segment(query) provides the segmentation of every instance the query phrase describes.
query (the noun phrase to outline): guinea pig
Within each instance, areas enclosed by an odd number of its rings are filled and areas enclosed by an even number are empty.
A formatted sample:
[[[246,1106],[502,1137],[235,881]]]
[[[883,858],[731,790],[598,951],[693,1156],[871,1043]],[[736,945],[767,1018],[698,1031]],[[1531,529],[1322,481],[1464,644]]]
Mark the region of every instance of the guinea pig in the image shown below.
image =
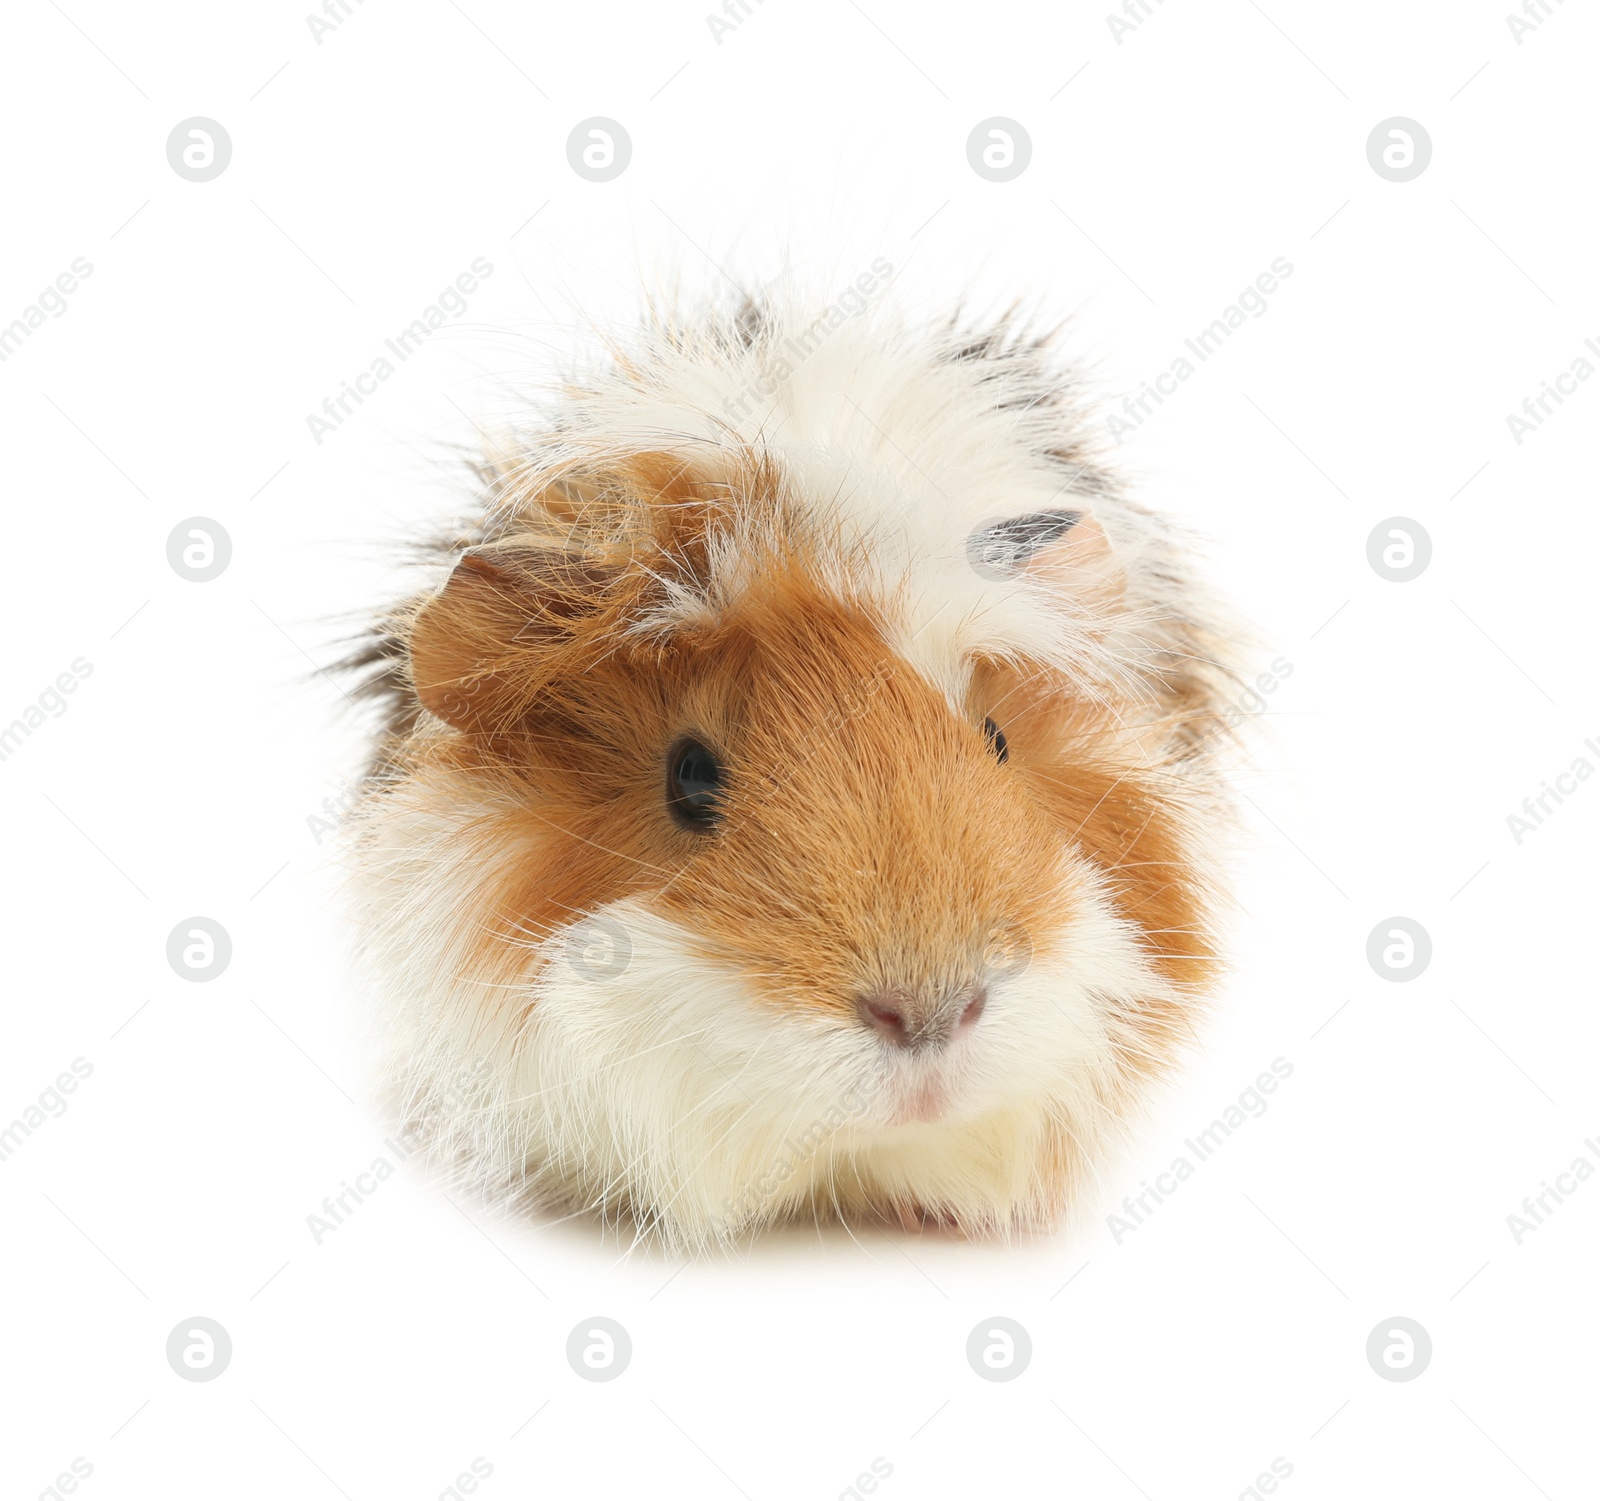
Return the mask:
[[[954,1227],[972,1237],[1054,1226],[1147,1088],[1180,1054],[1217,967],[1218,855],[1227,823],[1231,624],[1198,579],[1190,536],[1125,495],[1096,442],[1084,381],[1043,337],[1007,318],[975,329],[957,317],[928,325],[890,305],[808,308],[780,297],[718,311],[652,311],[475,464],[473,522],[437,548],[437,586],[385,615],[355,659],[387,722],[356,820],[357,906],[390,1070],[410,1125],[484,1188],[696,1250],[797,1218]]]

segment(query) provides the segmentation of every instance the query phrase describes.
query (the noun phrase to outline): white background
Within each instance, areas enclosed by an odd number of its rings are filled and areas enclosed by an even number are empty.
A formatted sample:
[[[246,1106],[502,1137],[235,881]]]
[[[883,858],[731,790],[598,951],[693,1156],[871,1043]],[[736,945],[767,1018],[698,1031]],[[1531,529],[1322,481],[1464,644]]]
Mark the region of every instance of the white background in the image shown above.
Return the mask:
[[[0,609],[0,724],[83,657],[94,671],[1,766],[7,943],[0,1125],[81,1057],[94,1072],[1,1166],[4,1494],[37,1497],[80,1457],[88,1497],[437,1498],[480,1456],[494,1495],[839,1497],[877,1457],[893,1467],[878,1496],[1238,1497],[1281,1456],[1289,1498],[1592,1496],[1600,1183],[1588,1181],[1518,1245],[1506,1219],[1600,1134],[1591,924],[1600,781],[1589,781],[1518,845],[1506,819],[1600,735],[1594,656],[1596,380],[1518,446],[1505,418],[1597,340],[1594,71],[1600,20],[1561,4],[1518,45],[1498,4],[1169,0],[1118,43],[1096,4],[931,7],[906,0],[765,0],[718,46],[697,3],[527,7],[503,0],[368,0],[318,44],[297,6],[18,1],[5,12],[3,321],[82,256],[94,271],[0,368],[0,444],[11,543]],[[354,1036],[333,850],[310,826],[362,763],[362,726],[328,677],[338,622],[396,588],[392,549],[459,503],[434,461],[543,373],[583,314],[627,319],[642,287],[676,265],[692,285],[771,277],[786,260],[838,288],[881,255],[931,304],[1027,296],[1077,317],[1075,339],[1114,399],[1160,369],[1278,256],[1293,276],[1117,454],[1143,497],[1198,524],[1268,663],[1293,663],[1260,723],[1228,977],[1196,1053],[1067,1231],[1010,1248],[898,1235],[793,1232],[722,1263],[623,1254],[588,1225],[503,1222],[410,1162],[318,1246],[306,1216],[387,1148]],[[469,307],[320,447],[305,420],[480,255],[494,266]],[[1105,1217],[1280,1056],[1294,1073],[1255,1117],[1121,1245]],[[629,1329],[633,1364],[607,1385],[580,1381],[563,1356],[569,1329],[596,1314]],[[167,933],[193,914],[224,924],[235,956],[220,979],[187,984],[165,962]],[[584,182],[566,164],[568,131],[594,114],[624,123],[635,155],[615,182]],[[230,1331],[232,1364],[212,1383],[179,1381],[163,1355],[169,1330],[200,1314]],[[1031,1332],[1032,1364],[1010,1383],[980,1381],[963,1354],[970,1329],[1003,1314]],[[966,163],[968,131],[993,114],[1024,124],[1034,159],[1014,182],[986,183]],[[220,521],[234,544],[227,572],[196,585],[167,565],[166,536],[191,515]],[[210,183],[180,179],[164,154],[173,125],[200,114],[226,126],[234,158]],[[1426,173],[1394,184],[1368,166],[1367,134],[1395,114],[1421,121],[1434,143]],[[1382,580],[1366,562],[1367,534],[1397,514],[1430,533],[1434,559],[1413,583]],[[1364,1356],[1370,1330],[1397,1315],[1428,1329],[1432,1363],[1411,1382],[1381,1381]],[[1399,985],[1367,965],[1368,932],[1398,914],[1432,934],[1430,968]]]

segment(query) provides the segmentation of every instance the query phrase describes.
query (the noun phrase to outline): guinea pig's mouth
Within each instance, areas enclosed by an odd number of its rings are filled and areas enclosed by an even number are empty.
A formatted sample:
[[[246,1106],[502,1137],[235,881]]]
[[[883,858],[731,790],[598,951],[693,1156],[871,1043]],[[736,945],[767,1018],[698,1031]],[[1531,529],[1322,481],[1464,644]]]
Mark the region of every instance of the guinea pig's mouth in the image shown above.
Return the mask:
[[[955,1091],[950,1081],[941,1076],[895,1081],[888,1124],[897,1125],[934,1122],[943,1118],[952,1104]]]
[[[882,1106],[884,1124],[891,1126],[948,1122],[961,1118],[974,1104],[968,1087],[967,1047],[959,1044],[930,1058],[890,1057],[883,1075]]]

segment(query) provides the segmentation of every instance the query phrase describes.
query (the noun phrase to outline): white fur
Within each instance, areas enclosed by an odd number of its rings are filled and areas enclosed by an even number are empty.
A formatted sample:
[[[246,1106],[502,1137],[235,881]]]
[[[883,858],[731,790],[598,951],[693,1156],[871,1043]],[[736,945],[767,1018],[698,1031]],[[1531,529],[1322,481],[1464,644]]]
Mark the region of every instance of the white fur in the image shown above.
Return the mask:
[[[839,585],[888,605],[903,653],[934,685],[959,698],[965,663],[974,651],[1014,652],[1050,662],[1094,692],[1109,679],[1126,692],[1150,677],[1170,621],[1211,621],[1220,612],[1188,568],[1175,562],[1194,542],[1169,520],[1092,489],[1095,471],[1047,457],[1078,425],[1050,403],[1058,377],[1047,365],[1026,359],[954,362],[944,356],[962,340],[950,333],[902,323],[891,300],[876,303],[823,332],[808,357],[795,363],[785,351],[819,322],[819,307],[791,299],[774,304],[772,331],[743,351],[688,327],[660,327],[628,352],[630,376],[607,364],[577,375],[565,390],[560,441],[509,442],[517,458],[503,494],[511,501],[564,473],[645,452],[670,452],[700,475],[735,483],[755,453],[772,458],[814,522],[840,530]],[[968,539],[985,524],[1049,508],[1093,508],[1129,578],[1127,607],[1111,622],[1023,577],[1001,580],[978,573],[968,559]],[[714,552],[710,600],[726,603],[738,593],[742,563],[756,550],[737,535]],[[682,613],[700,613],[706,601],[684,598]]]

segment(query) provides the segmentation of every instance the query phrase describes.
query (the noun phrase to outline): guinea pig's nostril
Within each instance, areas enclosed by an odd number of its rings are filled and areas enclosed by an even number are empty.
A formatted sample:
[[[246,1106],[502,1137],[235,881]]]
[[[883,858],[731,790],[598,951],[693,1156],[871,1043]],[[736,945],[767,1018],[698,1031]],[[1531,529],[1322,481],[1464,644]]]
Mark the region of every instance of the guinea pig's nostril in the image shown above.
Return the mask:
[[[891,988],[857,996],[854,1005],[857,1015],[867,1028],[892,1045],[909,1050],[948,1044],[954,1034],[973,1027],[982,1015],[988,1000],[986,989],[980,986],[946,996],[936,1004],[922,1002],[915,993],[902,988]]]
[[[866,1025],[888,1041],[898,1046],[909,1046],[913,1039],[912,1033],[898,997],[889,992],[856,997],[855,1010]]]

